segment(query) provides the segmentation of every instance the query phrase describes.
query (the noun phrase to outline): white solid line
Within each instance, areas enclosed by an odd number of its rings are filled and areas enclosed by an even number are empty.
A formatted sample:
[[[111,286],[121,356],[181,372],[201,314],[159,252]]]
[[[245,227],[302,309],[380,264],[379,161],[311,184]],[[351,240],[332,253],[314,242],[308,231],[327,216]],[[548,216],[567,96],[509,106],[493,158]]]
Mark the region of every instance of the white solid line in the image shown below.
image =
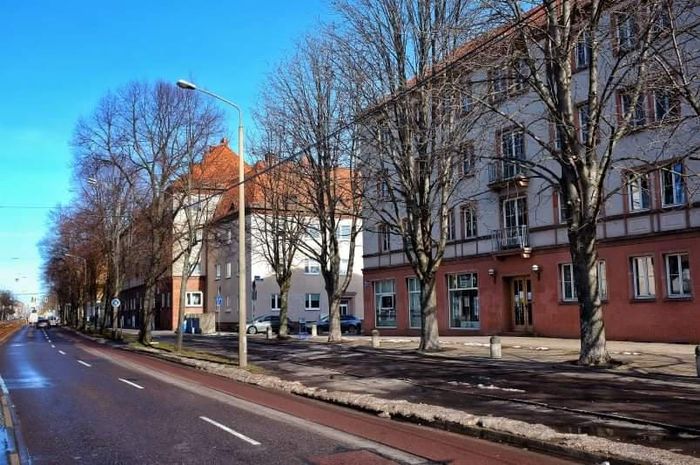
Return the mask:
[[[91,367],[91,365],[81,360],[77,360],[78,362],[79,363],[87,367]]]
[[[59,349],[59,353],[63,355],[67,355],[66,354],[64,351],[60,350]]]
[[[137,384],[122,378],[118,378],[119,380],[136,388],[140,389],[144,389],[145,388]]]
[[[252,445],[257,446],[262,444],[246,436],[231,429],[224,425],[204,416],[200,416],[199,418],[227,432],[232,435],[249,443]]]

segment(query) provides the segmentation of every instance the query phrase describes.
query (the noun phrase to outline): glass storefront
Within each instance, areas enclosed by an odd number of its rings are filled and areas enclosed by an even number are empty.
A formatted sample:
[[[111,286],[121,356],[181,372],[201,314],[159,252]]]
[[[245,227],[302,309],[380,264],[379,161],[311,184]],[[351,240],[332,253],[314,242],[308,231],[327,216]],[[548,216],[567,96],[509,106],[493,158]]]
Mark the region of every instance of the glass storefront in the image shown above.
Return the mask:
[[[448,292],[450,311],[450,316],[449,323],[451,328],[479,329],[480,325],[479,316],[479,305],[477,273],[465,273],[463,274],[448,275]]]

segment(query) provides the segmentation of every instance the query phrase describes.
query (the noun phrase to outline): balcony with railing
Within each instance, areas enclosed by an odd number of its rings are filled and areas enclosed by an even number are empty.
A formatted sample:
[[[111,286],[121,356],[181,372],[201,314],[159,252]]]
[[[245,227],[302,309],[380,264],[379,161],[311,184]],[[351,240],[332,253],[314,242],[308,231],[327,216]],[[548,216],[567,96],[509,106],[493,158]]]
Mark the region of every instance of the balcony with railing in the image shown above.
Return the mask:
[[[489,185],[493,188],[499,188],[510,183],[516,183],[518,186],[523,187],[527,186],[528,179],[527,181],[526,171],[527,171],[520,161],[516,160],[510,161],[506,160],[502,160],[489,164]]]
[[[523,250],[530,248],[529,239],[529,232],[527,224],[514,227],[504,228],[492,231],[492,243],[494,251],[500,251],[516,249]]]

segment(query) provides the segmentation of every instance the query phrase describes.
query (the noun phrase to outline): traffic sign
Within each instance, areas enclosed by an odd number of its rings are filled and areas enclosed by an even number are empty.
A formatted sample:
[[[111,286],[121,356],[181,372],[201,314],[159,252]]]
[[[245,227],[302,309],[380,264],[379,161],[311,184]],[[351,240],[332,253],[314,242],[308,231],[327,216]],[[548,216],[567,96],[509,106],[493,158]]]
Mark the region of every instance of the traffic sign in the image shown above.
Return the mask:
[[[121,303],[120,299],[116,298],[113,298],[111,301],[111,305],[116,308],[120,307]]]
[[[223,297],[221,295],[217,295],[216,298],[216,304],[217,306],[221,306],[223,303]]]

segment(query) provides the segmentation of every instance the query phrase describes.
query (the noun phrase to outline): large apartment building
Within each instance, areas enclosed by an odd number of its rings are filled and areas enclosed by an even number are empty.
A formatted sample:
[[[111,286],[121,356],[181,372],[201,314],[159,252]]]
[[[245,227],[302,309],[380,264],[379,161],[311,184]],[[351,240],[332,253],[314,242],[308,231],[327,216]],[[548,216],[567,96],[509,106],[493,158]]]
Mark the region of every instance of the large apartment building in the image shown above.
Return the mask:
[[[535,138],[557,144],[558,128],[544,117],[546,110],[534,92],[506,65],[491,64],[465,69],[463,79],[473,83],[463,105],[475,105],[479,98],[490,100],[501,116],[484,117],[464,135],[470,162],[463,165],[464,176],[449,213],[445,257],[439,269],[436,288],[439,332],[444,335],[483,335],[518,333],[557,337],[579,337],[580,319],[567,233],[567,211],[556,188],[529,171],[524,160],[557,169]],[[624,85],[614,89],[602,112],[612,120],[629,111],[629,105],[635,105],[630,129],[615,146],[616,168],[611,171],[605,186],[606,201],[596,229],[599,242],[598,280],[603,304],[607,338],[639,341],[700,342],[700,223],[700,183],[697,177],[700,161],[687,155],[688,147],[697,147],[700,127],[696,113],[676,95],[656,89],[643,90],[637,102],[629,101]],[[364,237],[364,280],[365,330],[376,328],[388,335],[420,335],[420,286],[404,252],[402,240],[379,225],[367,228]],[[623,47],[634,42],[634,12],[627,8],[609,11],[604,21],[610,32],[601,46],[600,73],[604,75]],[[584,33],[573,54],[577,136],[585,139],[589,114],[586,105],[589,85],[587,37]],[[697,43],[690,48],[697,54]]]

